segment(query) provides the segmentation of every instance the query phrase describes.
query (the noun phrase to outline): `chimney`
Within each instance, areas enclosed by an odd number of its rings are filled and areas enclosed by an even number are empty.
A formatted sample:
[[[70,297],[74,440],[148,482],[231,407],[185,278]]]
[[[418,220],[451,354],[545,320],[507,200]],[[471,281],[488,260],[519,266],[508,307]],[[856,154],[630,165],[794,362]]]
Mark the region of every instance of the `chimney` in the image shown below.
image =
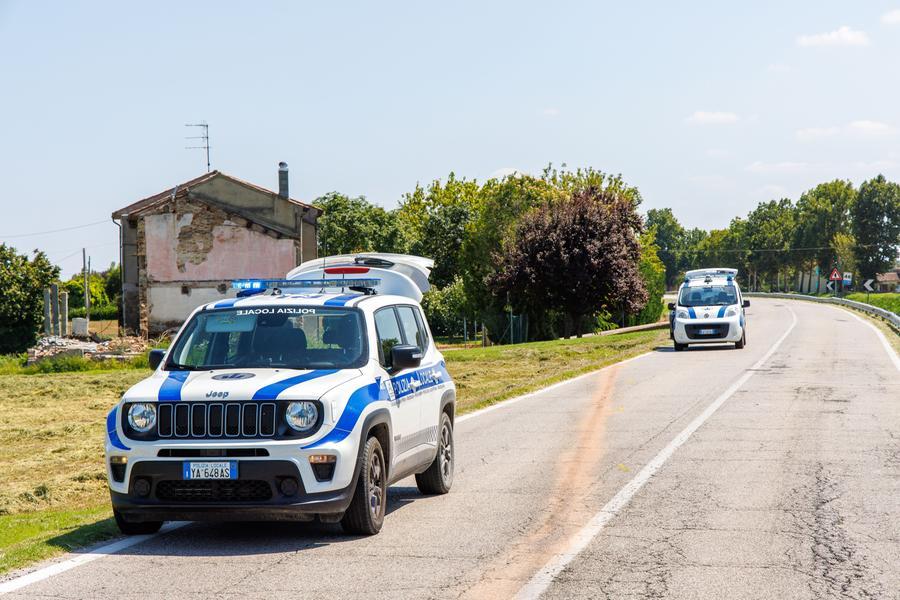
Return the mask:
[[[278,179],[278,185],[279,183],[278,192],[279,196],[285,198],[289,198],[289,174],[287,162],[279,162]]]

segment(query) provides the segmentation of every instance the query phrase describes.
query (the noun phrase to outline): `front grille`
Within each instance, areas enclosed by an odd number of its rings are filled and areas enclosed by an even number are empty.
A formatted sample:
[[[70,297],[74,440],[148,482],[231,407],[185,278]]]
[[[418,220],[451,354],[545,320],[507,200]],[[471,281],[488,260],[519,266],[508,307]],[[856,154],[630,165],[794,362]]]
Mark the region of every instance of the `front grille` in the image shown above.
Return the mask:
[[[185,403],[159,403],[158,408],[158,418],[157,433],[160,438],[206,439],[211,438],[248,438],[273,437],[276,432],[276,420],[277,412],[275,403],[259,403],[255,402],[227,403],[183,402]]]
[[[685,325],[685,330],[686,334],[689,339],[703,340],[722,339],[727,337],[729,333],[729,324],[725,323],[723,324],[691,324]],[[712,333],[699,334],[700,330],[712,330]]]
[[[188,503],[195,502],[199,503],[208,502],[237,502],[244,501],[253,502],[266,501],[272,499],[272,489],[268,482],[260,480],[231,480],[213,481],[205,480],[191,481],[163,480],[156,483],[156,498],[162,501],[183,502]]]

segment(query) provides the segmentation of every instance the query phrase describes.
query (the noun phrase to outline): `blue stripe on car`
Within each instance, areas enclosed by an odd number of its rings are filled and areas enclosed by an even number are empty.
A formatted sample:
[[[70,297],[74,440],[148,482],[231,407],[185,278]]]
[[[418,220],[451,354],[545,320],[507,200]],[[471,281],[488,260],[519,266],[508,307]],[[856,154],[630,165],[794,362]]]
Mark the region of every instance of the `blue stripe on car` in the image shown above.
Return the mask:
[[[717,317],[718,318],[722,318],[725,316],[726,306],[721,306],[718,312]]]
[[[187,371],[170,371],[163,382],[158,393],[158,401],[180,401],[182,388],[190,373]]]
[[[325,301],[323,306],[344,306],[347,302],[360,296],[359,294],[346,294]]]
[[[386,392],[383,386],[376,382],[357,389],[351,396],[335,427],[325,436],[304,448],[313,448],[326,444],[340,442],[350,435],[357,422],[367,406],[375,401],[391,399]],[[390,379],[385,384],[393,386],[394,394],[394,400],[398,401],[409,395],[438,385],[450,379],[444,363],[440,362]],[[419,385],[414,387],[410,384],[412,380],[417,380]]]
[[[230,298],[232,299],[227,299],[220,301],[215,304],[213,308],[229,308],[233,306],[237,301],[244,298]]]
[[[117,433],[117,414],[120,407],[116,406],[110,411],[107,417],[107,434],[113,447],[123,450],[131,450],[123,444]]]
[[[275,400],[279,394],[288,388],[310,380],[336,373],[337,369],[328,369],[326,370],[316,370],[306,373],[288,378],[278,382],[267,385],[259,389],[252,397],[253,400]]]
[[[688,308],[689,315],[691,319],[697,319],[696,314],[693,308],[691,307]]]

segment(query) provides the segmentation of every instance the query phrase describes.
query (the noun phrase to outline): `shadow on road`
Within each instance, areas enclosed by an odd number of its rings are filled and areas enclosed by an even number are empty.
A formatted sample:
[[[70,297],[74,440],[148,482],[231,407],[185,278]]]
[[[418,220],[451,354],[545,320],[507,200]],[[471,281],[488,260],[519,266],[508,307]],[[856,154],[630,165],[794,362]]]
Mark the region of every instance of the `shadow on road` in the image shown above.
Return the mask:
[[[683,351],[698,352],[720,351],[725,350],[734,350],[734,344],[732,343],[713,344],[691,345]],[[653,349],[655,352],[664,353],[675,353],[675,349],[670,345],[668,346],[659,346]]]
[[[270,554],[312,549],[332,544],[363,539],[367,536],[353,536],[345,534],[339,523],[299,522],[284,521],[272,522],[197,522],[150,539],[146,542],[118,551],[117,555],[150,556],[232,556]],[[428,502],[430,497],[424,496],[413,486],[395,486],[389,488],[386,512],[390,514],[413,502]],[[91,551],[91,546],[72,551],[78,553]]]

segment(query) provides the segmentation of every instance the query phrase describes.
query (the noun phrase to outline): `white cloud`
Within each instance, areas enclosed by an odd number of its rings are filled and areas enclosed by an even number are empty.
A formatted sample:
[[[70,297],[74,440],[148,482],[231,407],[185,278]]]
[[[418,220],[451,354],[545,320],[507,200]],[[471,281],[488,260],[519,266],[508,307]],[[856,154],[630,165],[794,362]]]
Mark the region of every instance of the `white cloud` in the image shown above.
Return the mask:
[[[834,46],[867,46],[870,42],[866,33],[858,30],[854,30],[847,26],[842,26],[836,30],[818,34],[802,35],[797,38],[796,42],[798,46],[805,47]]]
[[[868,120],[858,120],[850,123],[847,127],[849,131],[855,135],[862,137],[879,137],[896,134],[895,128],[888,124],[883,122]]]
[[[542,113],[544,116],[551,117],[555,117],[559,115],[561,111],[557,108],[549,107],[544,109],[543,109]]]
[[[810,163],[786,161],[771,163],[757,161],[747,166],[746,170],[753,173],[762,174],[782,174],[799,173],[807,170],[811,167]]]
[[[838,127],[811,127],[797,130],[796,133],[796,137],[801,141],[815,141],[836,136],[840,133],[841,129]]]
[[[892,25],[896,25],[900,24],[900,9],[896,9],[888,12],[882,15],[880,20],[883,24]]]
[[[709,111],[696,111],[686,118],[686,122],[693,124],[708,125],[730,124],[736,122],[740,119],[736,114],[731,112]]]

